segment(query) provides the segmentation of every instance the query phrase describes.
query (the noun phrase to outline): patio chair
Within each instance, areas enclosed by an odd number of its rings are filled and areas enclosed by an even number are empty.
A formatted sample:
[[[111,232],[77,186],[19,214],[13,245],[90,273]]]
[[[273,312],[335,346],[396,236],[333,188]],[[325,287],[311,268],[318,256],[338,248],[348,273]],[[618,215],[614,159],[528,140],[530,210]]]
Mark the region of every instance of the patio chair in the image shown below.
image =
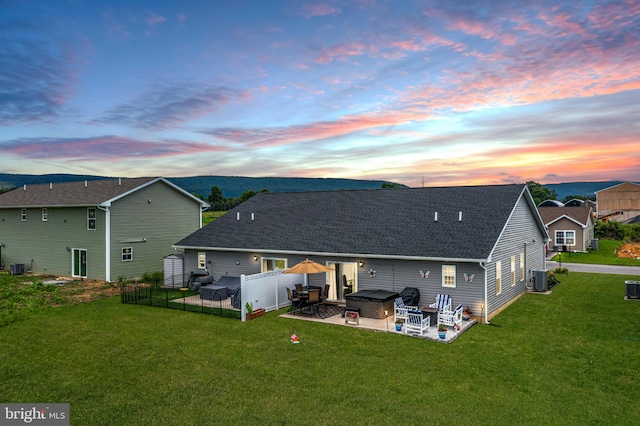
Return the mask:
[[[326,306],[325,304],[328,297],[328,296],[330,285],[326,284],[320,294],[320,307],[324,307],[326,311]]]
[[[414,306],[406,306],[402,298],[399,297],[394,300],[394,322],[398,319],[402,319],[407,320],[407,312],[410,310],[417,310],[418,308]]]
[[[296,295],[296,293],[299,293],[303,291],[303,287],[302,283],[297,283],[295,284],[294,285],[295,289],[294,291],[294,295]]]
[[[311,289],[313,290],[309,290],[309,295],[305,306],[311,308],[313,314],[316,310],[320,301],[320,290],[318,289]]]
[[[292,309],[295,314],[295,311],[299,309],[302,303],[302,299],[298,298],[300,297],[294,296],[292,295],[292,291],[289,287],[286,288],[287,292],[287,296],[290,301],[291,301],[292,305]]]
[[[447,310],[443,311],[438,314],[438,324],[444,324],[448,326],[453,326],[456,331],[461,327],[463,306],[464,305],[460,304],[453,310]]]
[[[436,298],[436,302],[432,304],[429,305],[430,308],[434,308],[438,309],[439,313],[446,310],[451,311],[452,309],[451,297],[449,295],[445,294],[438,294]]]
[[[430,326],[430,316],[425,317],[421,311],[413,310],[409,310],[407,313],[407,317],[405,321],[405,325],[404,329],[406,334],[418,334],[423,337],[427,331],[428,333]]]

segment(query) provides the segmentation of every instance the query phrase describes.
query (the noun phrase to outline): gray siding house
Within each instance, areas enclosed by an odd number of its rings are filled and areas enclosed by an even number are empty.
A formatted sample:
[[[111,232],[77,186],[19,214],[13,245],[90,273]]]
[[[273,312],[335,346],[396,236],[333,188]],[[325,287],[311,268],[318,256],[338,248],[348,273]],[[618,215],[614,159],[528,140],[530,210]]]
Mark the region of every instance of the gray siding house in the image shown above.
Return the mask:
[[[545,270],[545,245],[548,235],[526,185],[481,186],[287,193],[260,193],[208,225],[176,243],[175,247],[185,251],[185,271],[208,270],[213,276],[251,274],[289,267],[307,258],[329,266],[332,272],[309,275],[309,285],[330,284],[329,301],[343,302],[347,293],[367,289],[381,289],[401,292],[406,287],[416,287],[421,293],[420,307],[434,302],[437,294],[444,293],[451,295],[454,304],[470,305],[477,319],[487,321],[525,291],[533,270]]]
[[[135,178],[131,179],[115,179],[25,186],[0,195],[0,262],[6,270],[12,264],[24,264],[26,272],[41,273],[112,281],[122,277],[137,277],[146,272],[163,270],[162,257],[175,252],[171,245],[178,239],[201,228],[201,211],[207,204],[163,178]]]

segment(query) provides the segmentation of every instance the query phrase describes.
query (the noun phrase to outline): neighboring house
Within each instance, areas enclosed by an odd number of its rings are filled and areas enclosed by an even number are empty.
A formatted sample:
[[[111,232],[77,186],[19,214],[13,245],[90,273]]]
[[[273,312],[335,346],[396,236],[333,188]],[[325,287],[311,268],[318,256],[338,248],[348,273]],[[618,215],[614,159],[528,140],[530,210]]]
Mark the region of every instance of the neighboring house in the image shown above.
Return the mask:
[[[551,240],[548,245],[554,251],[576,251],[585,252],[592,244],[594,236],[595,221],[592,209],[586,203],[580,206],[558,207],[539,207],[538,209],[547,229]]]
[[[310,285],[330,284],[329,301],[343,302],[347,293],[365,289],[382,289],[400,292],[406,287],[417,287],[421,294],[420,307],[434,302],[438,293],[451,294],[454,306],[460,303],[472,306],[476,316],[486,321],[524,292],[534,270],[545,270],[545,244],[549,237],[526,185],[501,185],[496,186],[456,187],[289,193],[260,193],[203,228],[176,243],[175,247],[185,251],[185,272],[207,269],[213,276],[251,274],[290,267],[307,258],[329,266],[332,272],[308,275]]]
[[[640,185],[632,182],[625,182],[595,192],[596,196],[597,211],[597,215],[599,219],[631,223],[638,220],[637,217],[640,216]]]
[[[209,205],[162,178],[135,178],[131,179],[116,179],[25,186],[0,195],[0,262],[7,270],[11,264],[25,264],[25,271],[112,281],[122,277],[138,277],[144,273],[163,270],[162,257],[174,252],[172,245],[178,239],[193,232],[201,227],[201,210]]]

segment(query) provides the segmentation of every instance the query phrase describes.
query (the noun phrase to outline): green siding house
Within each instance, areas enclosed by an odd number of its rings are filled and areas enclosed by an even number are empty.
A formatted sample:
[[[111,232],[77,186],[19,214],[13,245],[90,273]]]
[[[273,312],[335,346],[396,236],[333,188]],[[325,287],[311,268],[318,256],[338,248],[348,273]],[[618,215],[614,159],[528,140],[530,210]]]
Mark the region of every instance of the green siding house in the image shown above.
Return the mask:
[[[202,227],[201,212],[209,205],[163,178],[130,178],[24,186],[0,195],[0,269],[10,269],[10,264],[23,265],[26,272],[68,276],[113,281],[121,277],[136,277],[148,272],[163,270],[163,257],[174,252],[171,244]]]

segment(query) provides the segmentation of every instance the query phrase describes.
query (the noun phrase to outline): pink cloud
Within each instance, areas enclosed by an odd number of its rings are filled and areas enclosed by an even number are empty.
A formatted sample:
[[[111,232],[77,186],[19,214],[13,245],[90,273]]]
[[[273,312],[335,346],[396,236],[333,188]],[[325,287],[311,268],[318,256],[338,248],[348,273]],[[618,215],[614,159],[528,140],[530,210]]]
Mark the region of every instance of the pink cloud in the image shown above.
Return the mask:
[[[342,43],[323,49],[319,56],[316,58],[316,62],[321,63],[328,63],[332,62],[336,59],[343,60],[350,56],[359,56],[365,54],[366,50],[366,44],[359,42],[348,42],[346,43]]]
[[[342,10],[331,6],[323,2],[319,3],[305,5],[301,11],[301,15],[308,19],[319,16],[326,16],[340,14]]]
[[[31,159],[55,159],[71,161],[107,161],[122,160],[134,158],[155,158],[172,157],[182,155],[227,150],[227,148],[200,143],[168,140],[156,142],[137,140],[129,137],[113,136],[100,136],[102,137],[80,138],[28,138],[4,142],[0,144],[3,152],[12,154]]]

